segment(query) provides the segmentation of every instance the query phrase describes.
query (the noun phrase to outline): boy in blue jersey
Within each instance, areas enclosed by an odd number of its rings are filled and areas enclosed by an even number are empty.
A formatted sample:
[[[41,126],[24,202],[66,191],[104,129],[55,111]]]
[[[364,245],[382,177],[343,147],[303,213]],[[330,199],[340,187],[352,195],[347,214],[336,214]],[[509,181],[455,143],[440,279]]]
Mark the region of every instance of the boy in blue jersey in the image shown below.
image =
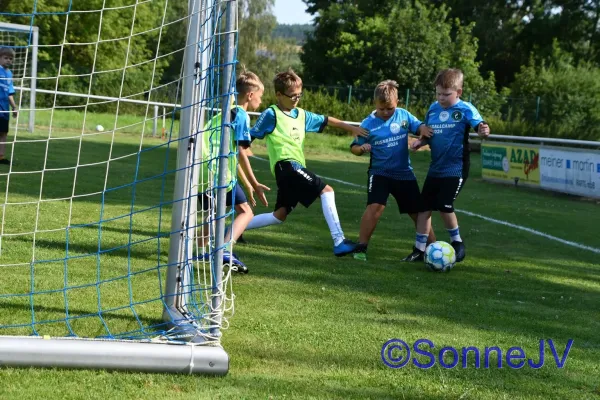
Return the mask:
[[[12,64],[15,54],[13,49],[6,47],[2,47],[0,50],[0,164],[10,165],[10,160],[5,157],[5,145],[9,129],[9,125],[10,113],[9,106],[12,107],[12,115],[16,118],[18,114],[18,109],[14,100],[13,96],[15,92],[12,79],[12,72],[8,69]]]
[[[430,106],[425,119],[426,123],[434,132],[425,131],[421,134],[421,138],[413,143],[414,150],[425,144],[429,144],[431,151],[431,162],[428,174],[422,190],[422,197],[427,211],[418,215],[416,240],[413,252],[403,260],[414,261],[423,260],[432,211],[438,210],[451,238],[451,243],[456,252],[456,260],[460,263],[465,257],[465,247],[459,232],[459,227],[453,204],[468,177],[470,163],[468,139],[471,127],[482,137],[487,137],[490,133],[490,128],[473,105],[460,99],[463,85],[463,73],[458,69],[446,69],[439,73],[434,82],[436,90],[437,101]]]
[[[256,204],[253,193],[256,192],[260,201],[266,206],[268,202],[263,191],[270,189],[257,181],[248,159],[248,155],[251,138],[249,133],[250,129],[250,119],[246,110],[255,110],[260,106],[264,88],[263,84],[257,75],[244,69],[236,81],[237,99],[237,106],[232,108],[230,121],[231,127],[231,139],[230,152],[238,152],[238,159],[231,157],[227,160],[226,182],[228,191],[226,197],[226,206],[234,207],[236,215],[231,228],[225,235],[225,243],[231,240],[234,244],[239,238],[254,215],[246,196],[239,183],[235,183],[236,172],[239,179],[246,188],[252,205]],[[219,168],[219,156],[222,120],[222,116],[220,112],[208,122],[202,136],[202,157],[206,164],[202,171],[199,193],[199,208],[204,211],[209,210],[216,193],[216,186]],[[237,272],[248,273],[247,267],[228,251],[224,251],[224,262],[232,264],[232,271]],[[204,223],[201,237],[198,241],[200,248],[205,249],[208,232],[208,226]]]
[[[260,115],[255,125],[250,132],[253,139],[265,139],[269,156],[271,173],[275,176],[278,189],[275,211],[255,216],[246,229],[252,229],[282,223],[299,203],[308,208],[317,198],[321,199],[323,212],[334,243],[334,255],[340,257],[355,251],[356,244],[346,239],[340,225],[333,189],[305,167],[303,145],[306,132],[322,132],[327,125],[348,131],[355,135],[367,136],[369,134],[364,129],[347,124],[335,118],[312,113],[297,107],[299,101],[302,96],[302,79],[290,69],[275,76],[274,84],[278,104],[269,107]]]
[[[398,102],[398,84],[392,80],[386,80],[377,85],[374,94],[375,111],[362,121],[361,126],[369,132],[369,138],[357,137],[351,144],[351,153],[360,156],[370,152],[370,161],[368,173],[367,207],[362,217],[361,221],[358,245],[353,258],[366,261],[367,245],[385,208],[390,194],[396,199],[400,214],[407,213],[416,224],[418,212],[423,211],[421,197],[418,184],[409,159],[408,140],[408,132],[425,135],[429,128],[405,109],[397,108]],[[429,230],[429,242],[435,242],[433,231]]]

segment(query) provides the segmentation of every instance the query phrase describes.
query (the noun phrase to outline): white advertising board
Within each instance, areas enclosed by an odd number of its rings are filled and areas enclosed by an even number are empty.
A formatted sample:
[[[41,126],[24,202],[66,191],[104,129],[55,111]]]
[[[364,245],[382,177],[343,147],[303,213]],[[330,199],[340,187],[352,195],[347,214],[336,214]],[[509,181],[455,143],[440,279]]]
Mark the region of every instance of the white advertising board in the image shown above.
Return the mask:
[[[540,186],[545,189],[576,194],[588,197],[600,198],[600,153],[591,151],[568,151],[541,147],[539,152],[540,182]]]

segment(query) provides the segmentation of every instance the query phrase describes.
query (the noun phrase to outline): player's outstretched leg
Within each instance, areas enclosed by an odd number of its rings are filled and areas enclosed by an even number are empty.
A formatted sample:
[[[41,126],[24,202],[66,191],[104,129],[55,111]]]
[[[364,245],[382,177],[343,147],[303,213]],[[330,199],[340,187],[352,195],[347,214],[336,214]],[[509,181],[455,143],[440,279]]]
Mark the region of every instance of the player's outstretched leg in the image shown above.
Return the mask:
[[[354,252],[356,248],[356,243],[345,238],[340,223],[335,202],[335,195],[333,189],[327,184],[320,195],[323,212],[331,233],[334,244],[333,252],[335,256],[340,257]]]

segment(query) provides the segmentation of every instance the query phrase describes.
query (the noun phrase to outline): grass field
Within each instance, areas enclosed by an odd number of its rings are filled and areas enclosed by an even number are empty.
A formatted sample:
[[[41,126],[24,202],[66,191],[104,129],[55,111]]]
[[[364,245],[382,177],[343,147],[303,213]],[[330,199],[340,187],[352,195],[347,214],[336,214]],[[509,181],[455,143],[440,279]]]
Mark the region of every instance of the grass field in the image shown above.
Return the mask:
[[[421,264],[404,264],[398,261],[410,252],[415,232],[407,216],[399,216],[392,199],[369,245],[369,262],[333,257],[331,239],[318,202],[308,209],[297,208],[283,225],[245,233],[249,244],[237,246],[236,251],[250,269],[249,275],[234,276],[235,312],[222,343],[232,359],[228,376],[221,378],[114,372],[0,368],[0,399],[265,399],[269,398],[386,399],[600,399],[600,254],[565,245],[533,234],[458,213],[461,231],[467,247],[467,259],[448,274],[432,274]],[[65,301],[61,288],[65,281],[85,283],[90,276],[108,279],[133,271],[144,271],[131,294],[127,285],[117,279],[100,292],[86,287],[69,295],[82,305],[77,311],[83,316],[96,311],[99,297],[110,303],[128,305],[131,295],[139,302],[158,296],[156,262],[167,258],[167,239],[144,241],[170,225],[169,207],[149,209],[161,201],[162,184],[170,199],[171,175],[153,179],[175,163],[176,149],[162,146],[159,139],[145,139],[137,172],[131,156],[140,146],[139,136],[118,134],[111,150],[125,157],[111,164],[107,187],[119,187],[136,176],[149,179],[134,188],[127,186],[107,193],[104,210],[98,206],[101,195],[79,197],[74,203],[71,224],[85,224],[97,221],[102,212],[128,216],[111,221],[99,241],[97,225],[72,230],[86,246],[71,248],[69,255],[88,254],[98,248],[117,248],[135,239],[140,244],[107,255],[101,272],[96,270],[96,259],[83,257],[67,268],[62,263],[39,265],[33,285],[19,267],[3,267],[0,294],[31,288],[48,291],[48,303]],[[599,249],[600,205],[575,197],[482,182],[477,154],[472,155],[472,175],[456,203],[457,208],[526,227]],[[496,367],[498,357],[493,353],[490,368],[475,368],[472,354],[466,368],[443,369],[439,363],[426,370],[409,364],[399,370],[386,367],[381,359],[382,345],[393,337],[411,344],[422,337],[435,343],[434,354],[442,347],[496,346],[503,350],[503,368]],[[40,174],[11,174],[8,198],[13,202],[27,202],[93,192],[103,189],[106,165],[83,167],[74,185],[73,171],[55,172],[40,194]],[[311,135],[306,143],[308,168],[320,175],[364,186],[368,159],[349,154],[348,139]],[[338,210],[346,236],[355,240],[367,196],[364,189],[329,180],[335,190]],[[544,367],[513,369],[506,364],[506,353],[513,345],[523,347],[529,359],[539,360],[539,339],[553,339],[560,359],[569,338],[574,340],[565,368],[557,369],[552,351],[546,346]],[[135,316],[128,307],[109,312],[111,332],[127,332],[158,319],[159,304],[151,302],[140,305]],[[16,149],[14,172],[43,170],[44,142]],[[107,160],[111,135],[95,135],[84,139],[80,164]],[[67,138],[48,150],[48,161],[57,167],[75,164],[80,141]],[[32,238],[3,237],[0,265],[31,255]],[[30,204],[5,210],[5,233],[35,228]],[[51,206],[38,217],[38,229],[57,226],[68,217],[69,208],[60,202],[47,202]],[[35,246],[46,258],[65,257],[65,240],[51,233]],[[0,324],[28,316],[27,301],[8,307],[0,300]],[[258,178],[273,189],[268,200],[275,202],[276,186],[265,161],[252,160]],[[424,179],[429,154],[422,151],[411,157],[418,177]],[[102,335],[104,327],[84,317],[75,329]],[[36,314],[51,321],[62,316],[59,307],[41,307]],[[51,334],[68,334],[64,321],[41,326]],[[440,240],[449,240],[437,215],[433,222]],[[0,190],[5,194],[7,167],[0,166]],[[256,156],[267,157],[263,144],[253,146]],[[146,211],[128,218],[136,207]],[[23,327],[21,334],[31,334],[31,328]],[[272,208],[257,207],[256,214]],[[417,358],[426,364],[427,356]]]

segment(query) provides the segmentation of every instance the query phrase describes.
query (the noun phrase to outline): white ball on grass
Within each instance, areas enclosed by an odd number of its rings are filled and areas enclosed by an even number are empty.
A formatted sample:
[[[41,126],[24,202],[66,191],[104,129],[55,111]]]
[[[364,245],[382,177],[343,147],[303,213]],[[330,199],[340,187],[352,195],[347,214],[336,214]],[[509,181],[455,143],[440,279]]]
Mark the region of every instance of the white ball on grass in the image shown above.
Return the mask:
[[[97,124],[96,129],[98,132],[102,132],[104,131],[104,127],[102,125],[98,125]]]

